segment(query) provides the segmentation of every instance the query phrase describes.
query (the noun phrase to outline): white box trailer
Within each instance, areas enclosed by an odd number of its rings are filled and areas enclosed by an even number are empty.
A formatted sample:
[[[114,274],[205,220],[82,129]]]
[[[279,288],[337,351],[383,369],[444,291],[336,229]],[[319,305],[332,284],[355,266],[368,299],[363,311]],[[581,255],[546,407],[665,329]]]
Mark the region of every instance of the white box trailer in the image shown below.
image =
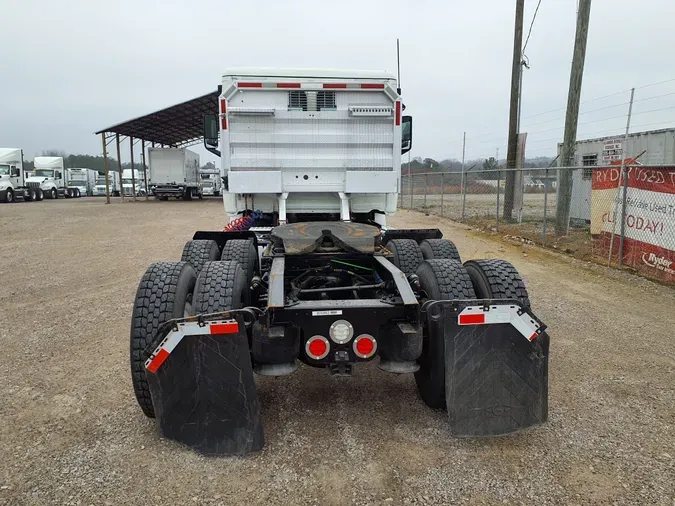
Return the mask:
[[[118,171],[108,171],[108,188],[110,196],[120,196],[121,189],[120,180],[120,175]],[[96,184],[93,189],[93,196],[106,196],[106,188],[105,173],[99,172],[97,174]]]
[[[280,222],[286,222],[287,213],[337,214],[347,221],[351,213],[360,214],[376,213],[382,220],[396,211],[400,181],[402,106],[395,77],[385,72],[370,71],[231,69],[223,76],[220,117],[221,163],[226,185],[223,195],[226,212],[231,220],[242,214],[257,210],[266,213],[278,213]]]
[[[161,200],[166,200],[170,197],[182,198],[189,201],[193,196],[202,197],[199,173],[200,163],[198,154],[187,149],[179,148],[149,148],[148,153],[149,158],[148,175],[148,183],[155,197]]]
[[[42,200],[44,195],[41,189],[29,188],[26,184],[26,179],[32,175],[25,171],[23,164],[23,151],[19,148],[0,148],[0,202],[6,202],[11,203],[18,199],[22,199],[25,201]]]
[[[86,168],[66,168],[67,180],[67,186],[71,189],[77,189],[81,196],[92,196],[98,174],[97,170]]]

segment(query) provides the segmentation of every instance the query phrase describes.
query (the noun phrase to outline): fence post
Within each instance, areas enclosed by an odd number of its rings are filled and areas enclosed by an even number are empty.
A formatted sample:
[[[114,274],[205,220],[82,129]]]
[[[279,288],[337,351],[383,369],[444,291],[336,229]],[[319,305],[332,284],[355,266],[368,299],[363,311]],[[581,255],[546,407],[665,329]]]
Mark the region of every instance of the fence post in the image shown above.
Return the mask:
[[[547,207],[548,185],[548,173],[550,169],[546,168],[545,175],[544,190],[545,188],[544,197],[543,225],[542,240],[542,244],[544,247],[546,243],[547,225]]]
[[[444,173],[441,173],[441,217],[445,216],[444,215],[444,191],[445,187],[444,178]]]
[[[462,178],[461,189],[462,187],[462,199],[461,218],[463,222],[465,219],[465,213],[466,193],[467,189],[466,178],[466,173],[467,172],[463,171],[461,176]]]
[[[498,171],[497,189],[496,210],[496,228],[498,229],[499,225],[499,221],[500,201],[500,189],[501,171]]]
[[[427,207],[427,203],[428,183],[428,174],[425,174],[424,191],[424,205],[425,211]]]

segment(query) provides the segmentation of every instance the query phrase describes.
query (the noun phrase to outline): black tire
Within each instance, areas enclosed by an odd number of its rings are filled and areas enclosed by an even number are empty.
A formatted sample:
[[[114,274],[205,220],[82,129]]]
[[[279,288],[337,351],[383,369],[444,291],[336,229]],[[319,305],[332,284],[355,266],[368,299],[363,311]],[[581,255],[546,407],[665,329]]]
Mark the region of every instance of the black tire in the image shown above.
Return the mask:
[[[28,195],[27,197],[24,197],[24,200],[29,202],[31,201],[35,201],[36,199],[36,194],[35,189],[31,188],[30,187],[27,191]]]
[[[13,203],[15,199],[15,196],[13,191],[10,187],[7,191],[6,195],[5,200],[7,203]]]
[[[232,239],[225,243],[220,260],[229,261],[231,260],[240,263],[245,274],[247,285],[250,286],[253,276],[257,273],[259,261],[257,252],[253,240],[247,239]]]
[[[137,401],[146,416],[154,418],[154,410],[146,376],[145,363],[148,357],[147,348],[151,350],[160,343],[155,333],[166,321],[192,314],[193,294],[197,277],[192,266],[185,262],[159,262],[151,265],[142,277],[136,294],[131,321],[130,346],[130,359],[132,382]]]
[[[526,288],[521,276],[512,264],[504,260],[494,259],[489,259],[485,260],[473,260],[467,261],[464,265],[471,279],[476,295],[479,299],[517,299],[526,307],[530,306],[529,296]]]
[[[58,193],[56,189],[57,188],[52,188],[49,192],[50,198],[53,199],[58,199]]]
[[[393,239],[386,243],[386,247],[393,255],[392,263],[408,276],[415,273],[418,267],[424,260],[419,246],[415,240],[411,239]]]
[[[81,197],[81,193],[79,189],[75,189],[75,193],[74,197],[76,198],[80,198]]]
[[[44,194],[42,190],[40,189],[36,189],[35,192],[35,200],[38,201],[42,201],[44,198]]]
[[[187,201],[193,200],[192,199],[192,190],[191,188],[187,188],[186,187],[185,192],[183,195],[183,199]]]
[[[209,262],[205,265],[197,279],[194,295],[194,303],[193,308],[194,314],[205,314],[244,308],[248,288],[244,271],[239,263],[234,261],[216,261]]]
[[[164,201],[168,201],[168,196],[162,196],[158,197],[159,200]]]
[[[191,240],[186,243],[183,249],[181,260],[190,264],[194,269],[197,275],[199,274],[206,263],[210,261],[218,260],[220,256],[220,251],[216,242],[212,240]]]
[[[420,249],[425,260],[434,259],[452,259],[461,262],[460,255],[456,246],[452,241],[445,239],[429,239],[421,242]]]
[[[445,365],[445,340],[441,324],[437,327],[425,324],[423,338],[423,350],[418,362],[420,368],[415,374],[416,383],[421,396],[425,403],[430,407],[438,409],[446,408],[445,385],[446,370]],[[434,259],[425,261],[418,267],[417,272],[422,290],[426,293],[426,297],[431,300],[443,300],[474,299],[475,295],[471,280],[466,270],[459,261],[449,259]]]

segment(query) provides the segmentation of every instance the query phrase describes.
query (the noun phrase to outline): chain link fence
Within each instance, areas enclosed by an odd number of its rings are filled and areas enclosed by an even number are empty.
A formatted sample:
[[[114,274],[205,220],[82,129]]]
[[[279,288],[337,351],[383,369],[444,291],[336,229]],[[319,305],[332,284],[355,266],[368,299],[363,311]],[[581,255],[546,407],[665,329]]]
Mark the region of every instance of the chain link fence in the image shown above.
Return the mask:
[[[621,167],[556,167],[433,172],[402,175],[399,207],[431,214],[466,223],[481,229],[501,233],[511,239],[550,247],[586,260],[602,261],[606,264],[631,269],[648,277],[675,284],[675,166],[635,166]],[[559,202],[565,193],[570,193],[568,217]],[[506,184],[507,173],[511,173],[515,182],[511,194]],[[566,192],[565,180],[571,180],[571,191]]]

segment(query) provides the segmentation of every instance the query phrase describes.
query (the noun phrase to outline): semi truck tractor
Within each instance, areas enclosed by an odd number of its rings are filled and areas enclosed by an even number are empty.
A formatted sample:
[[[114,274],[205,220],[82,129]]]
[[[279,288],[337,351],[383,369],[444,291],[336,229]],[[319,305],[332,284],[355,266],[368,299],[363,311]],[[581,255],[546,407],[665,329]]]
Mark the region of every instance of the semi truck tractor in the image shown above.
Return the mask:
[[[12,203],[18,199],[26,201],[38,201],[43,200],[44,194],[40,188],[29,188],[26,184],[26,180],[29,176],[24,169],[23,160],[23,153],[21,149],[17,148],[0,148],[0,202]]]
[[[79,192],[80,196],[92,196],[98,174],[97,170],[86,168],[68,168],[66,171],[68,188],[72,191],[76,189]]]
[[[122,188],[125,196],[133,196],[135,187],[136,196],[142,196],[146,194],[143,172],[138,169],[133,169],[133,174],[131,169],[124,169],[122,175]]]
[[[120,176],[118,171],[109,171],[108,174],[109,194],[112,196],[120,196],[121,189],[120,184]],[[106,196],[106,187],[105,174],[97,173],[96,183],[93,189],[93,196]]]
[[[190,200],[194,197],[202,197],[199,173],[199,155],[187,149],[169,148],[150,148],[148,152],[149,160],[149,185],[151,191],[158,200],[167,200],[172,197]]]
[[[449,432],[458,438],[504,435],[547,421],[549,338],[545,326],[534,314],[525,284],[513,265],[501,259],[462,259],[454,243],[437,229],[397,229],[387,226],[387,218],[396,212],[402,154],[412,149],[412,117],[403,115],[404,105],[395,77],[380,71],[233,69],[223,75],[218,113],[204,117],[205,148],[221,157],[225,230],[198,230],[184,246],[181,260],[152,263],[140,280],[132,311],[130,338],[131,377],[137,401],[146,416],[155,417],[161,434],[208,454],[243,454],[261,449],[265,441],[254,375],[281,376],[292,374],[300,367],[324,369],[326,374],[348,376],[373,361],[385,373],[413,375],[421,400],[430,408],[446,410]]]
[[[77,188],[69,188],[67,182],[67,174],[63,157],[44,156],[34,158],[34,175],[26,179],[26,185],[30,188],[39,189],[44,193],[45,197],[52,199],[63,197],[67,198],[80,197],[82,192]]]
[[[204,196],[219,196],[222,188],[222,180],[220,174],[218,170],[212,171],[207,171],[201,170],[200,175],[201,191]]]

